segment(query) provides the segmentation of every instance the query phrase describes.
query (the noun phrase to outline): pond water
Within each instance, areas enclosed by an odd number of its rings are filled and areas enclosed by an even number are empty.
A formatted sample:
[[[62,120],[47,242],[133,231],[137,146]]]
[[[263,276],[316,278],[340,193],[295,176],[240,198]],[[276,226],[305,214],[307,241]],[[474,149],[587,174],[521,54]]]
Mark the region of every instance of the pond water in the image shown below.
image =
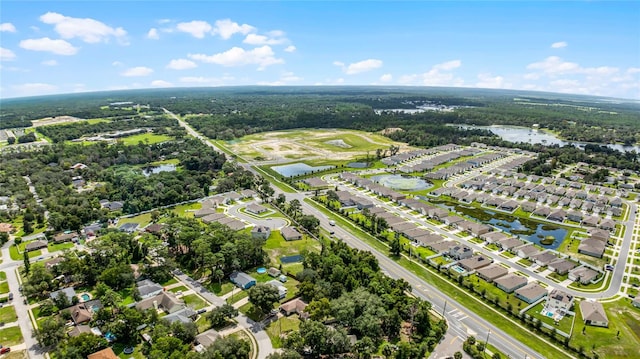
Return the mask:
[[[453,125],[461,128],[470,129],[486,129],[497,135],[503,140],[514,143],[521,142],[533,144],[556,145],[563,146],[571,144],[582,149],[587,144],[586,142],[572,141],[565,141],[559,138],[555,135],[551,133],[526,127],[512,126],[502,126],[498,125],[490,126],[479,126],[457,125]],[[640,146],[624,146],[620,144],[606,144],[607,147],[620,151],[625,152],[633,150],[640,152]]]
[[[537,244],[545,248],[552,249],[558,248],[567,234],[567,230],[550,224],[543,223],[506,214],[462,205],[446,201],[437,201],[431,200],[432,203],[440,204],[448,209],[456,211],[480,222],[491,225],[513,235]],[[546,236],[550,236],[555,239],[552,244],[547,245],[540,243]]]
[[[284,176],[289,177],[301,175],[314,172],[329,169],[334,167],[332,166],[310,166],[304,163],[295,163],[291,164],[271,167],[271,169]]]
[[[432,184],[418,177],[404,176],[397,174],[393,175],[379,175],[371,177],[372,180],[386,187],[392,188],[398,190],[412,191],[416,191],[426,189],[432,187]]]
[[[348,167],[355,168],[367,168],[368,166],[369,165],[365,162],[351,162],[347,164]]]
[[[143,169],[143,174],[148,177],[152,174],[156,174],[162,172],[168,172],[175,171],[176,169],[176,165],[174,164],[160,164],[162,165],[153,166],[149,166]]]

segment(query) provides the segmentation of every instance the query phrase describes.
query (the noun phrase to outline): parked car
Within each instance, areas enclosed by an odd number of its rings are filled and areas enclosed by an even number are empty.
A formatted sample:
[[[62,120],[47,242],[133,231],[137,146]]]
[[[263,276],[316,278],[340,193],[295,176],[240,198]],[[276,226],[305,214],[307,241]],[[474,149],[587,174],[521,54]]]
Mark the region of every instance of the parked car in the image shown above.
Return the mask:
[[[206,309],[203,308],[203,309],[198,310],[197,313],[198,314],[202,314],[206,312]]]
[[[8,296],[9,301],[10,300],[13,300],[14,297],[12,292],[10,292]]]
[[[3,354],[8,353],[12,350],[11,349],[10,347],[4,347],[0,349],[0,354]]]

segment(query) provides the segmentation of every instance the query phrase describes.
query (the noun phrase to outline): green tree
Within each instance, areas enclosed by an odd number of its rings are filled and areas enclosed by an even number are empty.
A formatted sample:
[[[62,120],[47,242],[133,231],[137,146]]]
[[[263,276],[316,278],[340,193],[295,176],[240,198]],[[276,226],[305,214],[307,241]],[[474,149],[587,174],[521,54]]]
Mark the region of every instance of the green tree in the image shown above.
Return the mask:
[[[400,240],[399,238],[395,238],[391,241],[390,246],[390,254],[395,257],[399,257],[401,253],[402,248],[401,245]]]
[[[273,353],[268,356],[267,355],[267,359],[302,359],[303,357],[298,353],[295,351],[286,349],[281,352]]]
[[[59,345],[57,344],[64,339],[66,335],[65,332],[65,323],[59,318],[54,317],[50,317],[45,319],[41,322],[40,329],[36,330],[34,334],[36,338],[41,345],[46,347]]]
[[[223,305],[215,308],[210,311],[206,316],[210,323],[212,327],[217,328],[224,326],[227,322],[227,320],[236,317],[238,314],[238,310],[233,307],[232,305],[228,304]]]
[[[230,336],[216,340],[205,353],[204,357],[207,358],[236,359],[248,359],[251,349],[250,343],[246,340],[241,340],[231,336]]]
[[[272,308],[273,310],[273,305],[279,301],[279,294],[278,289],[271,285],[262,283],[258,283],[258,284],[250,288],[248,292],[248,299],[251,304],[263,314],[268,314]]]
[[[88,355],[107,347],[108,343],[106,339],[89,333],[83,333],[75,337],[70,337],[59,345],[57,353],[57,356],[67,359],[85,359]]]
[[[316,234],[318,233],[318,228],[320,223],[319,219],[312,215],[304,215],[299,218],[298,222],[299,222],[301,226],[311,233]]]
[[[23,252],[23,256],[24,268],[25,274],[29,275],[30,271],[30,261],[29,256],[27,251],[26,250]]]

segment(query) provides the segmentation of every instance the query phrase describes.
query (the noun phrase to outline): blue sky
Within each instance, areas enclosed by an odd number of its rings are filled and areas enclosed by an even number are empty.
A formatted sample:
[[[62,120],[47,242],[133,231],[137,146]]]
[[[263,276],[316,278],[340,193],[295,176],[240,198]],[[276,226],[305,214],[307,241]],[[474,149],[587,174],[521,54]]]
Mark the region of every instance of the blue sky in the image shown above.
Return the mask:
[[[155,87],[249,85],[368,85],[453,86],[536,90],[640,99],[640,2],[476,2],[304,1],[270,2],[109,1],[4,1],[0,2],[0,97],[5,98],[58,93]]]

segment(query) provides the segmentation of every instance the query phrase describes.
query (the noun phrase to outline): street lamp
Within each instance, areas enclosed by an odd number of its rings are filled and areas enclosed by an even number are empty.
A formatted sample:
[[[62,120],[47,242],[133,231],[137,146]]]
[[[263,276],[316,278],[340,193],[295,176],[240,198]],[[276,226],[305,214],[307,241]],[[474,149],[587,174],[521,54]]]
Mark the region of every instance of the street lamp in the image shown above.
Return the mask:
[[[483,349],[483,357],[484,355],[484,354],[488,345],[489,341],[489,338],[491,331],[489,328],[487,335],[486,342],[485,340],[485,345]]]

